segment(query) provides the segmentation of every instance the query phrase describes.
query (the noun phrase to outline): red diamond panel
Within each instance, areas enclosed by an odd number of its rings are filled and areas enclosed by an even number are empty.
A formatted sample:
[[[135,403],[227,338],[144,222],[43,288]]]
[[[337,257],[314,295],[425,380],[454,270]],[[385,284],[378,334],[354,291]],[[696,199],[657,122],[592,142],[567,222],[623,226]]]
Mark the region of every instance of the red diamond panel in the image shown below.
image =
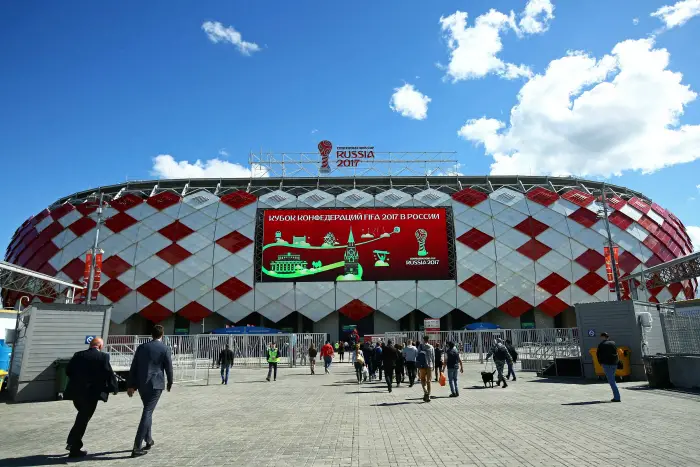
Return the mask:
[[[191,253],[179,245],[174,243],[167,247],[157,253],[156,255],[170,264],[175,265],[186,259],[193,254]]]
[[[585,207],[590,205],[595,199],[595,197],[576,189],[572,189],[565,193],[562,198],[567,200],[581,207]]]
[[[50,212],[48,209],[44,209],[31,219],[31,224],[35,226],[50,214]]]
[[[655,235],[658,231],[659,230],[659,226],[650,218],[646,216],[643,216],[643,217],[639,219],[638,223],[644,228],[651,233]]]
[[[172,241],[175,242],[193,233],[194,231],[186,225],[182,223],[178,220],[164,227],[158,231],[160,234]]]
[[[642,262],[637,257],[625,250],[623,253],[619,255],[618,262],[619,269],[621,269],[623,273],[629,274]]]
[[[131,265],[123,259],[117,255],[113,255],[103,261],[102,266],[102,272],[106,275],[111,278],[115,278],[119,276],[125,272],[130,269]]]
[[[667,217],[667,215],[666,210],[656,203],[652,202],[651,206],[654,211],[658,214],[665,218]]]
[[[57,220],[61,218],[67,214],[71,211],[75,209],[72,205],[68,203],[64,203],[64,204],[56,208],[51,211],[51,217],[55,220]]]
[[[50,241],[42,246],[31,258],[24,267],[33,270],[37,270],[42,266],[57,253],[59,249],[54,243]]]
[[[475,228],[473,228],[456,239],[468,246],[474,250],[478,250],[491,241],[493,237]]]
[[[651,267],[661,264],[664,262],[660,257],[655,254],[654,254],[645,262],[645,266],[650,268]]]
[[[72,223],[68,228],[75,234],[75,235],[79,237],[83,235],[95,227],[96,223],[94,220],[89,217],[83,217]]]
[[[605,264],[605,259],[603,255],[593,250],[589,249],[577,258],[574,260],[579,264],[585,268],[590,271],[595,271]]]
[[[249,245],[253,243],[252,240],[236,231],[234,231],[216,241],[217,244],[226,249],[232,253],[236,253]]]
[[[115,200],[112,200],[108,202],[110,206],[119,211],[123,212],[143,202],[143,199],[137,195],[133,193],[129,193]]]
[[[618,227],[622,230],[626,230],[634,221],[630,218],[621,212],[616,211],[610,214],[608,218],[610,223]]]
[[[139,312],[143,317],[154,323],[157,323],[172,316],[172,312],[162,305],[156,302],[152,302],[152,303],[148,305]]]
[[[240,209],[255,202],[258,199],[253,195],[244,191],[238,191],[227,194],[220,198],[222,202],[235,209]]]
[[[50,276],[54,276],[56,275],[58,271],[50,265],[51,264],[47,262],[37,270],[39,272]]]
[[[605,286],[607,286],[608,282],[600,276],[594,272],[590,272],[584,276],[577,281],[576,280],[576,285],[586,292],[590,295],[593,295]]]
[[[472,295],[478,297],[489,290],[495,286],[495,284],[486,278],[478,274],[475,274],[460,284],[459,285],[460,287]]]
[[[632,197],[628,202],[631,206],[645,214],[649,213],[650,207],[648,204],[637,197]]]
[[[547,299],[538,305],[539,309],[546,314],[551,317],[555,317],[556,316],[568,308],[569,308],[569,305],[557,297],[556,296],[552,296]]]
[[[559,199],[559,195],[552,191],[541,187],[536,187],[528,192],[526,195],[528,199],[537,203],[545,206],[549,206]]]
[[[154,302],[164,296],[172,290],[169,286],[166,285],[154,278],[152,278],[137,288],[137,291]]]
[[[651,303],[658,303],[656,304],[660,303],[658,299],[656,297],[652,296],[653,297],[649,297],[648,301]]]
[[[548,292],[552,295],[556,295],[557,294],[566,288],[570,286],[570,282],[556,273],[552,273],[544,279],[538,283],[540,287]]]
[[[180,196],[170,191],[164,191],[148,198],[146,202],[152,207],[156,209],[161,210],[165,209],[180,202]]]
[[[105,283],[101,285],[99,289],[99,293],[106,297],[113,302],[117,302],[131,292],[131,289],[116,278],[114,278],[109,280]]]
[[[479,204],[488,198],[488,195],[482,192],[470,188],[466,188],[462,190],[453,194],[452,197],[455,200],[471,207],[473,207]]]
[[[531,237],[536,237],[543,232],[547,230],[549,226],[543,223],[532,217],[530,217],[514,227],[517,230]]]
[[[673,298],[675,298],[680,294],[683,289],[682,285],[679,283],[673,283],[668,286],[668,290],[670,291]]]
[[[126,229],[131,226],[137,222],[134,218],[122,212],[119,212],[105,221],[105,226],[109,228],[113,233],[118,233]]]
[[[611,196],[613,197],[607,196],[608,205],[615,210],[619,210],[626,204],[627,204],[623,199],[617,196]],[[600,196],[597,200],[602,201],[601,197]]]
[[[190,302],[189,304],[179,310],[178,313],[181,316],[193,322],[198,322],[212,314],[210,310],[197,302]]]
[[[500,310],[511,316],[516,318],[520,316],[534,307],[519,297],[515,296],[509,300],[504,303],[498,307]]]
[[[519,247],[516,251],[529,258],[535,261],[537,260],[549,252],[551,248],[535,239],[531,239],[526,243]]]
[[[76,208],[80,214],[84,215],[82,216],[87,216],[91,214],[97,210],[98,204],[99,203],[93,202],[85,202],[87,203],[82,203],[76,206]]]
[[[85,265],[85,261],[79,258],[75,258],[65,266],[63,267],[62,272],[66,274],[69,278],[76,282],[80,282],[83,280]]]
[[[218,292],[230,299],[234,301],[249,292],[252,288],[243,282],[234,277],[232,277],[215,288]]]
[[[352,320],[357,321],[368,316],[375,310],[370,306],[358,299],[354,299],[339,309],[338,311]]]
[[[598,220],[597,215],[593,212],[585,208],[581,208],[576,211],[567,217],[587,227],[593,226]]]

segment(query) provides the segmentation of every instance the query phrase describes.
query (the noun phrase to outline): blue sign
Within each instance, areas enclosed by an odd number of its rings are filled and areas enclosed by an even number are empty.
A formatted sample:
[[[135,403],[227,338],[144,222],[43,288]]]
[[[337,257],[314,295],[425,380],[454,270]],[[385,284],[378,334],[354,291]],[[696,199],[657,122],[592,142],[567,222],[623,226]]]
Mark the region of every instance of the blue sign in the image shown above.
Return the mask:
[[[595,329],[589,329],[588,332],[588,336],[591,337],[595,337],[596,334]]]
[[[87,335],[89,336],[85,336],[85,344],[88,345],[90,344],[92,340],[96,338],[96,336],[92,335]]]

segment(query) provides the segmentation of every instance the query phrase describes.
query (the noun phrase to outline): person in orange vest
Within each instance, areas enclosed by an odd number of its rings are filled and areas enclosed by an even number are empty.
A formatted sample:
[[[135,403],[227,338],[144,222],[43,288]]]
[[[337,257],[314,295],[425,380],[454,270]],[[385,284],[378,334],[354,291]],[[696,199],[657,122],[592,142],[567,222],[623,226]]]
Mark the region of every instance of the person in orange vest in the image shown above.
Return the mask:
[[[330,343],[330,341],[326,341],[326,344],[322,347],[321,351],[321,355],[324,360],[324,369],[326,374],[329,374],[329,370],[331,365],[334,354],[333,346]]]

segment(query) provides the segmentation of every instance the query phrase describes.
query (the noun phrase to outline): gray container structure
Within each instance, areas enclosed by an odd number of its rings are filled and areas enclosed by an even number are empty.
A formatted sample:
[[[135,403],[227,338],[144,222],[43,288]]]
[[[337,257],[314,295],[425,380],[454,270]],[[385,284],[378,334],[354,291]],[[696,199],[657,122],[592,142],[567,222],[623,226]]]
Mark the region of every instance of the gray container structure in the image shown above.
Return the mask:
[[[618,347],[625,346],[630,348],[631,380],[646,381],[646,375],[644,367],[643,356],[661,354],[665,353],[666,348],[659,315],[657,304],[639,301],[626,300],[606,302],[576,304],[575,308],[581,340],[581,355],[583,367],[584,377],[588,379],[597,379],[590,350],[600,343],[600,332],[607,332]],[[644,328],[640,325],[638,315],[647,311],[651,316],[652,322],[651,328]],[[663,305],[658,305],[662,310],[670,307]]]
[[[51,304],[35,303],[21,312],[20,321],[10,372],[9,389],[13,402],[24,402],[54,400],[56,396],[56,371],[52,363],[58,359],[70,359],[74,353],[87,348],[86,339],[90,336],[98,336],[107,340],[112,306],[64,304]]]

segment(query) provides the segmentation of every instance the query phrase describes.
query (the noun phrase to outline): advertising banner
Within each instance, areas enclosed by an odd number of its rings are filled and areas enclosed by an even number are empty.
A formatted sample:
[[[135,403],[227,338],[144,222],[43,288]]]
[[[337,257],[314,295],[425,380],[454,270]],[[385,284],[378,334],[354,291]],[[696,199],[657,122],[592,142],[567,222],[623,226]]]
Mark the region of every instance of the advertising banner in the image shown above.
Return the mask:
[[[452,212],[450,207],[425,208],[308,209],[274,209],[260,210],[258,221],[262,226],[262,244],[257,245],[257,280],[261,282],[306,281],[450,280],[454,278],[454,265],[450,264],[450,246],[453,242]]]
[[[612,266],[612,260],[609,247],[604,247],[604,253],[606,269],[610,293],[616,291],[614,278]],[[617,269],[618,277],[620,277],[619,268],[617,266],[619,263],[618,259],[619,257],[619,247],[615,246],[613,248],[613,255]]]

